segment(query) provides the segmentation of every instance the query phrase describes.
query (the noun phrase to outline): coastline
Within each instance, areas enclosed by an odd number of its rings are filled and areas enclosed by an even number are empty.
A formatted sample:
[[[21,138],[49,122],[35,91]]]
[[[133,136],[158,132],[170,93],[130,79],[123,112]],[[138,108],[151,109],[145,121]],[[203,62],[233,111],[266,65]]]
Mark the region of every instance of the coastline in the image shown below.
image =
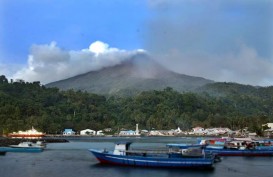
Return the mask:
[[[116,138],[120,137],[121,138],[133,138],[152,137],[150,138],[157,137],[170,137],[176,138],[174,137],[181,138],[222,138],[222,136],[215,136],[195,135],[163,135],[165,136],[159,135],[138,135],[140,136],[132,135],[101,135],[97,136],[91,135],[55,135],[51,134],[53,135],[45,135],[44,137],[40,138],[13,138],[2,136],[0,136],[0,147],[8,146],[11,145],[18,144],[22,142],[28,141],[33,142],[42,141],[46,143],[65,143],[69,142],[69,139],[86,138],[107,138],[111,137]],[[272,137],[256,137],[253,139],[272,139]],[[233,137],[236,138],[243,138],[241,137]]]
[[[12,145],[16,145],[22,142],[28,141],[30,142],[34,142],[34,143],[38,141],[42,141],[46,143],[65,143],[69,142],[69,141],[65,139],[49,138],[45,138],[47,137],[43,138],[35,139],[19,138],[12,138],[0,137],[0,147],[3,147]]]

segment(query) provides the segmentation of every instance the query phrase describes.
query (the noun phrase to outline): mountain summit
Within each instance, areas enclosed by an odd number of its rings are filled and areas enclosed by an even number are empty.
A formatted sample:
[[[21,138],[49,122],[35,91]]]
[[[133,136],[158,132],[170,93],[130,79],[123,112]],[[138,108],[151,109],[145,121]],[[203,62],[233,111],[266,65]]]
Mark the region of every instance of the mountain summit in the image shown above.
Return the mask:
[[[176,73],[168,70],[155,61],[151,59],[145,54],[137,54],[131,58],[122,62],[119,64],[111,67],[107,67],[96,71],[91,71],[87,73],[75,76],[67,79],[54,82],[50,83],[45,86],[50,87],[56,87],[62,90],[66,90],[70,89],[86,91],[91,93],[111,95],[115,94],[122,95],[131,95],[142,91],[155,90],[162,90],[167,87],[170,87],[178,91],[192,91],[195,89],[208,83],[214,82],[200,77],[195,77]]]

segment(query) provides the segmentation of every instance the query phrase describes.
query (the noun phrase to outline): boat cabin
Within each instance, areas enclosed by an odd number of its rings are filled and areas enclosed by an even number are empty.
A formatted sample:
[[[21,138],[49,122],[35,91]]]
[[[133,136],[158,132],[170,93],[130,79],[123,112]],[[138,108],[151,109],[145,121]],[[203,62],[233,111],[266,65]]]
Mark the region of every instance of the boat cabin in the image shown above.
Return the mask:
[[[242,149],[250,148],[251,143],[249,143],[245,141],[238,141],[234,140],[236,141],[231,141],[226,143],[226,148],[233,149],[239,149],[244,150]]]
[[[132,143],[133,142],[118,142],[117,144],[116,142],[115,148],[113,154],[116,155],[126,155],[126,151],[128,151],[130,146]]]

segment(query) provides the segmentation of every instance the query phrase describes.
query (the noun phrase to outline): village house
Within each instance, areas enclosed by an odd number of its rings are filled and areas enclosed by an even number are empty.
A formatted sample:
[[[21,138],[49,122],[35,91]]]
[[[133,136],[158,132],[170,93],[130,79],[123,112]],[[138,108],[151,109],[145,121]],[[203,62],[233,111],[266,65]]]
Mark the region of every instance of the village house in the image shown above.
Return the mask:
[[[266,126],[265,125],[271,129],[273,129],[273,123],[267,123],[262,126]]]
[[[193,131],[188,133],[190,134],[199,135],[211,135],[216,136],[221,135],[228,134],[232,132],[232,130],[228,128],[209,128],[205,129],[201,127],[196,127],[191,130]]]
[[[96,135],[100,136],[104,135],[103,131],[101,130],[97,131],[97,134]]]
[[[122,130],[124,131],[120,131],[119,135],[122,136],[130,136],[135,135],[135,131],[131,130]]]
[[[148,135],[151,136],[163,136],[164,134],[157,130],[151,130]]]
[[[74,131],[71,129],[66,129],[63,131],[63,135],[75,135],[75,131]]]
[[[215,136],[220,135],[228,134],[228,133],[232,131],[228,128],[209,128],[204,130],[204,134],[209,135],[217,135]]]
[[[86,130],[82,130],[80,131],[80,135],[96,135],[96,131],[89,129],[84,129]]]
[[[135,131],[131,130],[124,130],[120,131],[119,135],[122,136],[139,136],[140,134],[140,132],[138,128],[138,124],[136,124],[136,130]]]
[[[266,126],[270,129],[265,129],[264,131],[264,135],[268,137],[272,137],[273,135],[273,123],[269,123],[262,125],[263,127]]]
[[[204,128],[200,127],[196,127],[192,129],[192,134],[196,134],[196,135],[200,134],[204,134]]]
[[[112,132],[112,128],[106,128],[102,131],[107,132]]]

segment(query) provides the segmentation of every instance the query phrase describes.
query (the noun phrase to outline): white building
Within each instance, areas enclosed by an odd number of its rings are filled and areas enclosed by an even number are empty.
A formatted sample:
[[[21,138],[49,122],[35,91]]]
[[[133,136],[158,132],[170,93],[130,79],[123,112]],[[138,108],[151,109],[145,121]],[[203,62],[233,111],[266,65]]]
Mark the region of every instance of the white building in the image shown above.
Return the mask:
[[[267,123],[262,126],[266,126],[265,125],[267,126],[271,129],[273,129],[273,123]]]
[[[104,134],[102,130],[98,130],[100,131],[97,131],[97,135],[102,136],[100,135],[104,135]]]
[[[232,131],[228,128],[207,128],[209,129],[205,129],[204,132],[206,135],[222,135],[230,132]]]
[[[124,130],[120,131],[119,135],[122,136],[140,136],[140,132],[138,128],[138,124],[136,124],[136,130],[135,131],[131,130]]]
[[[266,136],[268,136],[269,137],[273,135],[273,123],[267,123],[261,126],[266,126],[270,129],[265,129],[264,131]]]
[[[136,132],[132,130],[123,130],[125,131],[120,131],[119,135],[124,136],[130,136],[135,135]]]
[[[204,133],[204,128],[200,127],[197,127],[193,128],[193,134],[204,134],[205,132]]]
[[[80,135],[96,135],[96,131],[89,129],[84,129],[86,130],[82,130],[80,131]]]

